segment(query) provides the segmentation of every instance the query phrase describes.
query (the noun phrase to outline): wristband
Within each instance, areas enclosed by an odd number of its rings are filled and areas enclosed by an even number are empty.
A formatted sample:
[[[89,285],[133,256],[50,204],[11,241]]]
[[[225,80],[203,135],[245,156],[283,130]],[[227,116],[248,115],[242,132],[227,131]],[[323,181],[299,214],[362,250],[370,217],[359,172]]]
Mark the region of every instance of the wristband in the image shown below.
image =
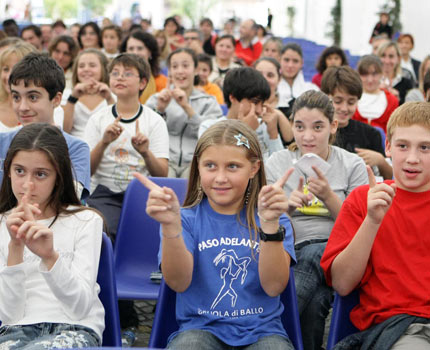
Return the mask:
[[[70,104],[75,104],[78,100],[79,99],[71,95],[70,94],[67,100],[67,102],[72,103]]]
[[[257,212],[257,215],[260,219],[262,221],[265,223],[274,223],[279,221],[279,218],[271,220],[267,220],[263,217],[260,215],[261,214]]]

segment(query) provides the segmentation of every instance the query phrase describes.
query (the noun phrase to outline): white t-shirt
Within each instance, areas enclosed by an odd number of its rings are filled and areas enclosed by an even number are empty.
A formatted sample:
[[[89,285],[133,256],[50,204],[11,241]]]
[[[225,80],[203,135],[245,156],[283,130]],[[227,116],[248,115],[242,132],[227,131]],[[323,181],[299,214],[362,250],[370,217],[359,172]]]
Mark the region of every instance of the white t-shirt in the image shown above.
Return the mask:
[[[96,282],[100,255],[103,225],[103,220],[96,212],[89,210],[84,210],[71,215],[60,215],[52,225],[53,217],[37,222],[49,227],[53,232],[54,248],[59,254],[59,258],[49,272],[38,256],[25,247],[23,263],[12,266],[7,266],[8,248],[10,237],[6,224],[8,213],[0,214],[0,318],[4,325],[21,325],[47,322],[54,323],[64,323],[85,326],[95,331],[101,339],[104,328],[104,308],[98,297],[100,288]]]
[[[131,143],[131,139],[135,134],[136,124],[135,122],[138,118],[140,131],[149,138],[149,149],[156,158],[169,158],[169,138],[166,124],[162,117],[146,106],[141,105],[142,111],[141,113],[127,120],[121,120],[121,125],[123,130],[120,136],[107,147],[96,171],[91,180],[91,193],[100,184],[104,185],[114,192],[120,192],[125,191],[129,183],[133,179],[132,172],[138,172],[145,175],[149,175],[144,159],[134,148]],[[92,151],[102,138],[106,128],[116,120],[113,111],[115,105],[104,108],[90,118],[87,125],[84,138]]]
[[[89,119],[93,115],[102,110],[108,106],[107,102],[104,98],[92,111],[85,105],[79,101],[77,101],[74,108],[73,121],[73,126],[70,134],[80,139],[84,140],[84,136],[86,127]]]
[[[385,95],[384,91],[381,91],[377,94],[362,93],[362,96],[358,102],[358,110],[361,115],[368,120],[372,120],[377,119],[382,116],[385,111],[387,107],[387,99]]]

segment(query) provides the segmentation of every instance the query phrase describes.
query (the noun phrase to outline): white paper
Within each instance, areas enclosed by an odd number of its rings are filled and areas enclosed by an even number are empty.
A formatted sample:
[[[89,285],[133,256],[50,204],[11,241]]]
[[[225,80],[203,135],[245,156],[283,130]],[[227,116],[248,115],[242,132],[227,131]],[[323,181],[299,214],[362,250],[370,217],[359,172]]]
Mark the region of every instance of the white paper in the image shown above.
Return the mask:
[[[313,153],[307,153],[294,163],[295,168],[299,170],[307,176],[305,177],[317,177],[317,175],[311,166],[316,166],[324,175],[327,173],[331,166],[330,164],[317,155]]]

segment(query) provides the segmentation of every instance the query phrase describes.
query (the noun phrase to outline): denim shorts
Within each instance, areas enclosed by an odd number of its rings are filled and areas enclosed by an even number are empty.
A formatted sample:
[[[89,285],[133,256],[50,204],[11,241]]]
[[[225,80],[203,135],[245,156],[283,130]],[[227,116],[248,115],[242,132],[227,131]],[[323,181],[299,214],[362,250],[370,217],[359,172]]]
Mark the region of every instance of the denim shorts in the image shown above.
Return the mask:
[[[61,348],[78,348],[97,347],[101,345],[101,341],[97,334],[91,329],[82,326],[59,323],[37,323],[39,324],[6,326],[0,327],[0,350],[13,350],[17,349],[34,350],[43,350]]]

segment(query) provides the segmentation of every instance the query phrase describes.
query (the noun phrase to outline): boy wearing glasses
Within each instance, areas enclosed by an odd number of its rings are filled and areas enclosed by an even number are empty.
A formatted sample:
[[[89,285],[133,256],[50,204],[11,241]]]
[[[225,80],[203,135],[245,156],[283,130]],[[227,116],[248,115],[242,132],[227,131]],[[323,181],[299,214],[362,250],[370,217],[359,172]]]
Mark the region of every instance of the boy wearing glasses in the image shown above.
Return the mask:
[[[110,235],[115,236],[121,210],[124,192],[132,178],[132,172],[138,172],[148,176],[155,176],[162,177],[167,176],[168,170],[169,144],[167,126],[161,116],[139,102],[139,96],[146,87],[150,72],[148,64],[144,59],[132,54],[121,54],[113,59],[109,67],[110,85],[111,90],[117,97],[117,103],[106,107],[93,115],[88,122],[85,133],[85,140],[91,148],[91,195],[88,201],[89,205],[98,209],[104,214]]]

